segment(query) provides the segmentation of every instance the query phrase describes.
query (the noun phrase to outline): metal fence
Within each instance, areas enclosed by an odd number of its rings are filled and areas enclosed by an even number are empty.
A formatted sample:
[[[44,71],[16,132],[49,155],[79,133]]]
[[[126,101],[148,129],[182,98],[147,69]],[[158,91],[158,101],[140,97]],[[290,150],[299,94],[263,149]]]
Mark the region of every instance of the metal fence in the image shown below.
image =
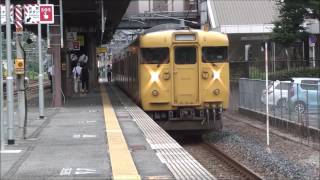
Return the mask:
[[[270,120],[271,126],[280,130],[280,129],[300,137],[301,141],[313,142],[315,146],[319,146],[320,128],[320,78],[309,78],[309,82],[307,83],[302,79],[296,79],[293,81],[268,81],[268,88],[266,88],[266,84],[264,80],[255,80],[244,78],[238,80],[231,83],[230,106],[229,111],[241,111],[247,113],[251,116],[265,122],[266,110],[266,103],[268,102]]]
[[[303,82],[306,80],[300,79],[298,83],[287,81],[268,81],[268,89],[266,89],[265,82],[264,80],[260,80],[242,79],[239,80],[239,107],[249,109],[258,112],[266,113],[266,105],[268,101],[269,107],[269,115],[280,119],[284,119],[301,125],[320,129],[320,80],[312,79],[310,77],[309,82],[311,83]],[[268,99],[266,98],[268,93]]]
[[[278,59],[274,60],[270,60],[268,64],[269,72],[269,78],[273,80],[282,80],[286,79],[290,76],[299,76],[304,75],[316,77],[320,77],[320,59],[312,60],[314,59],[306,60],[295,60]],[[231,75],[233,79],[245,78],[258,79],[265,79],[265,61],[263,60],[255,61],[234,61],[230,62]]]

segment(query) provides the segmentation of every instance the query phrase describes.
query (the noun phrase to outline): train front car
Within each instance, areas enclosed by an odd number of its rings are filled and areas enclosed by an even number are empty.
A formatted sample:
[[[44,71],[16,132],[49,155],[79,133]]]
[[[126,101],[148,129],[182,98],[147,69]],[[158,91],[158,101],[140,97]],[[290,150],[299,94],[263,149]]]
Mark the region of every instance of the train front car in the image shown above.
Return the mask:
[[[222,127],[222,122],[221,115],[222,111],[228,107],[229,87],[229,67],[227,55],[228,40],[226,35],[214,32],[207,32],[199,30],[168,30],[163,31],[148,33],[140,37],[140,102],[143,109],[166,130],[185,131],[203,132],[209,130],[220,130]]]

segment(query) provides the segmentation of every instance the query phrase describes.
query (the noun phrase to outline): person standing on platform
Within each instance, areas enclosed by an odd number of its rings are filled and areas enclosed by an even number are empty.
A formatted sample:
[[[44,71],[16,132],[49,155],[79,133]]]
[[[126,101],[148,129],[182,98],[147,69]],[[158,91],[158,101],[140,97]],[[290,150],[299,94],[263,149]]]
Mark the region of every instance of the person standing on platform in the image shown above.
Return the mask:
[[[111,83],[112,75],[112,70],[110,65],[107,65],[107,77],[108,83]]]
[[[50,81],[51,93],[53,93],[53,78],[52,80],[54,72],[53,69],[53,65],[49,67],[48,70],[48,77]]]
[[[73,71],[74,83],[74,92],[77,93],[79,92],[79,85],[81,73],[82,67],[81,69],[80,63],[77,63],[77,66],[74,67],[72,73]]]
[[[89,73],[88,68],[86,62],[82,68],[80,77],[82,85],[82,92],[84,93],[88,93],[89,91],[88,92],[89,88],[88,89],[89,82],[88,84],[89,78]]]
[[[84,54],[83,54],[79,57],[79,61],[77,62],[80,62],[82,64],[86,64],[88,61],[88,56]]]

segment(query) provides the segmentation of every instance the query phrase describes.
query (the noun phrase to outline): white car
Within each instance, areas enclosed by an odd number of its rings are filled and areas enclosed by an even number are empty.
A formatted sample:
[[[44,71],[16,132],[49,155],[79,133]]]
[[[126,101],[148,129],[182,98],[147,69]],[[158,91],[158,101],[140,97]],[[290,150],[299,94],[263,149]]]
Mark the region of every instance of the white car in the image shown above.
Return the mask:
[[[264,89],[262,92],[261,101],[262,103],[266,104],[266,96],[268,92],[268,101],[269,105],[281,107],[285,107],[287,106],[288,98],[288,92],[290,88],[291,82],[292,81],[283,81],[275,80],[270,86],[269,84],[268,90]]]

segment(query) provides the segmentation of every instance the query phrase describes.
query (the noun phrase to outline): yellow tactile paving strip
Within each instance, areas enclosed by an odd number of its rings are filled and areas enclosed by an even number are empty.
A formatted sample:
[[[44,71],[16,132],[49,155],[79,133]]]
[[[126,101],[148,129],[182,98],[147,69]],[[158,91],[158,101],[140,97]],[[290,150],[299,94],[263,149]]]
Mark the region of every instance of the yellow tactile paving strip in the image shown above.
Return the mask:
[[[118,180],[140,180],[141,178],[136,168],[130,153],[121,129],[118,122],[117,118],[112,106],[105,87],[101,85],[101,94],[103,101],[104,116],[105,120],[107,138],[109,147],[109,152],[111,164],[112,169],[113,179]]]

